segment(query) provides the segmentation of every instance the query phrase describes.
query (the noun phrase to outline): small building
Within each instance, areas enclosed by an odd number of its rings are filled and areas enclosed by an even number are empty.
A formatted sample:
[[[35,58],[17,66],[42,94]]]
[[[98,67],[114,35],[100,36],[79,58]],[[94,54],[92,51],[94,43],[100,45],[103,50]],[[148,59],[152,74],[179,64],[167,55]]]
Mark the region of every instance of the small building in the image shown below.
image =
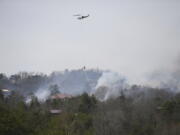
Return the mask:
[[[52,96],[51,95],[51,99],[63,99],[72,98],[72,96],[68,94],[57,94]]]
[[[55,115],[58,114],[59,114],[63,111],[59,109],[53,109],[49,111],[51,112],[50,113]]]
[[[11,90],[5,89],[0,89],[0,90],[4,96],[5,98],[9,96],[11,94]]]

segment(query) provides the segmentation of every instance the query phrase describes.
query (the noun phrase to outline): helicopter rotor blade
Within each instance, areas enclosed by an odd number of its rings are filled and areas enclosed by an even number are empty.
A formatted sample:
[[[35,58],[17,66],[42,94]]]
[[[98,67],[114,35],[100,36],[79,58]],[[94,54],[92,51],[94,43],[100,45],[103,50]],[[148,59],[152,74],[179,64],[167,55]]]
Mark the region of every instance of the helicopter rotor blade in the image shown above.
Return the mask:
[[[82,16],[79,14],[74,14],[76,15],[72,15],[75,16]]]

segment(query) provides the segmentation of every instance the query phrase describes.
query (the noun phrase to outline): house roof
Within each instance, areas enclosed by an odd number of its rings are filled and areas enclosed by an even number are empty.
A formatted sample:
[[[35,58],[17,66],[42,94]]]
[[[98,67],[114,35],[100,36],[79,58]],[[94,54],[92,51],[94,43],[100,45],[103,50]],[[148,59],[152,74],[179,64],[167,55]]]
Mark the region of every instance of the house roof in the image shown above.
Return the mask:
[[[50,110],[50,113],[54,114],[58,114],[62,112],[62,110],[58,109],[52,109],[54,110]]]
[[[6,89],[1,89],[1,91],[6,92],[10,92],[10,90]]]
[[[59,99],[72,98],[72,96],[68,94],[57,94],[52,96],[51,95],[51,99]]]

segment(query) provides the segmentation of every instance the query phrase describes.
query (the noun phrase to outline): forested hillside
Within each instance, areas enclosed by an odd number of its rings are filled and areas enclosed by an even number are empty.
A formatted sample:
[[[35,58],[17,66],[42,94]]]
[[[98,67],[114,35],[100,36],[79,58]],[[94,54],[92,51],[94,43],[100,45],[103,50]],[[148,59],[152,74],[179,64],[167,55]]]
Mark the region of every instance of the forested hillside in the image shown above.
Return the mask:
[[[96,85],[98,80],[102,74],[102,71],[93,69],[89,70],[82,69],[79,69],[75,70],[67,70],[60,72],[54,72],[48,75],[41,73],[36,73],[20,72],[16,74],[8,76],[4,74],[0,73],[0,89],[8,89],[13,91],[17,91],[24,95],[26,95],[40,91],[49,91],[51,86],[53,85],[57,85],[58,87],[58,91],[65,93],[73,94],[74,95],[81,94],[85,92],[89,93]]]
[[[35,96],[32,97],[32,101],[27,104],[24,101],[24,97],[18,92],[14,92],[6,98],[1,90],[0,97],[0,134],[3,135],[180,135],[180,94],[176,93],[176,94],[163,89],[144,88],[144,91],[142,91],[142,87],[138,86],[133,86],[128,90],[134,93],[132,94],[127,94],[125,90],[121,91],[121,95],[116,98],[110,98],[105,101],[100,101],[95,98],[95,96],[89,96],[87,93],[69,98],[59,99],[48,99],[44,102],[39,102]],[[59,112],[51,112],[52,109],[59,109]]]

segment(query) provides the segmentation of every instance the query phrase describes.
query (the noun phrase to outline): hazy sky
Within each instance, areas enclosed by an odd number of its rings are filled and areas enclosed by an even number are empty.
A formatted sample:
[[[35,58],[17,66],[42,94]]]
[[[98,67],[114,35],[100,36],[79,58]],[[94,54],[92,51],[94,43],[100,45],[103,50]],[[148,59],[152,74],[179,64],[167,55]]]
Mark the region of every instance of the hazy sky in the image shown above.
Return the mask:
[[[9,74],[21,71],[34,71],[48,73],[55,70],[74,69],[80,68],[84,66],[88,68],[92,68],[109,69],[124,74],[132,79],[137,80],[145,74],[161,69],[169,69],[179,55],[180,49],[180,1],[176,0],[0,0],[0,72],[8,73]],[[72,14],[90,14],[89,18],[82,20],[77,20]]]

